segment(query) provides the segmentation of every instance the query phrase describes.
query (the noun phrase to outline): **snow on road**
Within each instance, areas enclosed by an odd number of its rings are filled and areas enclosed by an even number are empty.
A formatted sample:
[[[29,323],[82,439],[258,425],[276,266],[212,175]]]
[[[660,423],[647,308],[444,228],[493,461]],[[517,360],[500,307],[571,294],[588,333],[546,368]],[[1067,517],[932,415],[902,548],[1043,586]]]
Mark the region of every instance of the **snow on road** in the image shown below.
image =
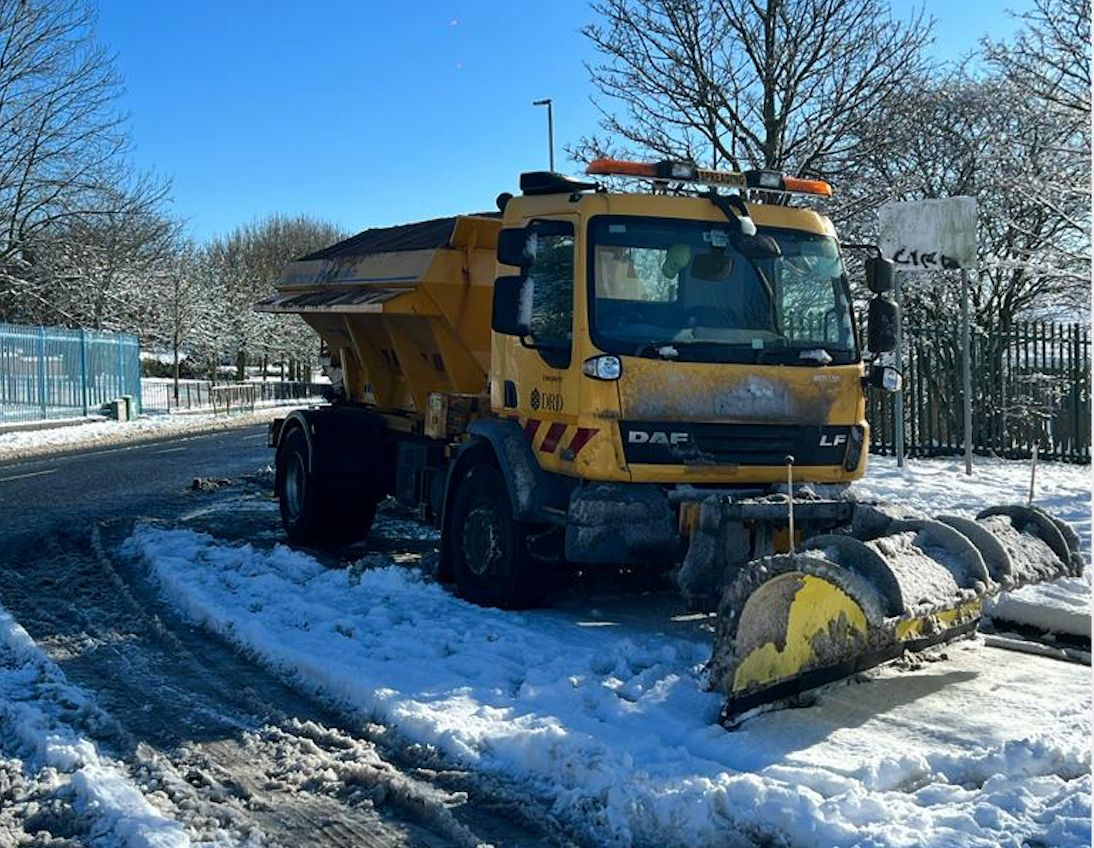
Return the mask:
[[[61,669],[47,657],[9,613],[0,606],[0,749],[8,758],[0,758],[0,808],[24,818],[35,811],[64,810],[76,818],[75,829],[84,831],[91,844],[126,846],[133,848],[181,848],[191,843],[181,826],[151,805],[120,765],[99,753],[93,742],[81,737],[72,726],[77,717],[94,716],[95,708],[82,691],[68,684]],[[0,844],[6,844],[4,815],[0,813]]]
[[[370,554],[363,570],[330,571],[304,553],[230,545],[202,533],[144,526],[127,542],[127,553],[144,558],[168,597],[191,617],[329,701],[550,803],[554,814],[592,844],[862,846],[1082,846],[1090,843],[1090,677],[1086,667],[992,649],[974,642],[948,647],[946,661],[875,669],[862,681],[828,689],[812,707],[760,715],[732,733],[715,723],[721,700],[704,690],[703,667],[710,650],[705,620],[684,616],[670,593],[604,597],[523,614],[473,608],[385,555]],[[995,463],[972,482],[955,478],[949,463],[916,463],[903,473],[876,462],[872,490],[932,510],[976,511],[984,501],[1005,498],[1002,488],[1020,489],[1022,466]],[[1088,469],[1042,468],[1046,505],[1079,522],[1088,552],[1090,534]]]

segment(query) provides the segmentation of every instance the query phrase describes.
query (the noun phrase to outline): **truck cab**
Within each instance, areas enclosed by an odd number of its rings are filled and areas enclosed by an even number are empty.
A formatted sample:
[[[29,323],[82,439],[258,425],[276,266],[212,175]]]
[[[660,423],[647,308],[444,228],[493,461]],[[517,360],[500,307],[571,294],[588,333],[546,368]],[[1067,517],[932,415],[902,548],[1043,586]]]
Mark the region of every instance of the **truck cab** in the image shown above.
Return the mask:
[[[709,198],[574,190],[569,181],[542,176],[525,195],[507,202],[499,242],[499,261],[516,265],[496,283],[490,377],[491,408],[520,422],[543,468],[588,480],[675,484],[760,484],[785,481],[787,457],[793,455],[798,477],[816,482],[841,483],[864,474],[868,439],[863,386],[864,369],[843,259],[831,221],[814,211],[785,205],[741,204],[729,215]]]

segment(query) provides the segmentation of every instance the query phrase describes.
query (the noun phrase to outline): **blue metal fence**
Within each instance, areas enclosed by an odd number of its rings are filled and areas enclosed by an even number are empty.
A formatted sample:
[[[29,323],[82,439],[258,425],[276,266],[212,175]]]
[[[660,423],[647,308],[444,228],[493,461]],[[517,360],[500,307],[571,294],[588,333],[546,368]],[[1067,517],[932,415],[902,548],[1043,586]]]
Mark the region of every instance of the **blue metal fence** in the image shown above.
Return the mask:
[[[0,323],[0,424],[27,421],[81,416],[98,412],[104,403],[124,395],[132,395],[140,409],[140,391],[139,341],[137,336],[80,329],[74,330],[50,327],[13,325]]]

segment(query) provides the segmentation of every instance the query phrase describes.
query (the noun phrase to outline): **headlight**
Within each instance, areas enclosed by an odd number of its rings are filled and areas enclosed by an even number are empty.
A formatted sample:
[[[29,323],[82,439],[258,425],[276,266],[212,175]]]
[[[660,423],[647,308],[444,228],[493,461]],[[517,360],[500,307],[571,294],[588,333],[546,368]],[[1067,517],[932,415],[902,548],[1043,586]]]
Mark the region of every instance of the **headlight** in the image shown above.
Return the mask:
[[[582,367],[584,374],[596,379],[610,381],[619,379],[622,371],[621,361],[617,356],[609,355],[601,355],[585,360]]]

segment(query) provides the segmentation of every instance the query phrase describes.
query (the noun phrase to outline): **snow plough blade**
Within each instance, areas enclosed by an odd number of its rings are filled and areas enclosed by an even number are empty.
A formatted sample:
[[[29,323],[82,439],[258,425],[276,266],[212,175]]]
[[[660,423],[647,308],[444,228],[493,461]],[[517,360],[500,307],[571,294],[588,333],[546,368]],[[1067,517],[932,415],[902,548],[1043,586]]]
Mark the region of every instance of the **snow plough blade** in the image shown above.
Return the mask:
[[[756,559],[740,569],[725,590],[720,604],[711,670],[711,683],[726,694],[722,723],[731,724],[750,711],[849,676],[909,652],[957,639],[976,630],[985,598],[1005,589],[1082,573],[1083,564],[1073,530],[1040,510],[1022,505],[988,508],[973,519],[945,515],[937,520],[886,519],[863,522],[843,532],[809,538],[796,553]]]

